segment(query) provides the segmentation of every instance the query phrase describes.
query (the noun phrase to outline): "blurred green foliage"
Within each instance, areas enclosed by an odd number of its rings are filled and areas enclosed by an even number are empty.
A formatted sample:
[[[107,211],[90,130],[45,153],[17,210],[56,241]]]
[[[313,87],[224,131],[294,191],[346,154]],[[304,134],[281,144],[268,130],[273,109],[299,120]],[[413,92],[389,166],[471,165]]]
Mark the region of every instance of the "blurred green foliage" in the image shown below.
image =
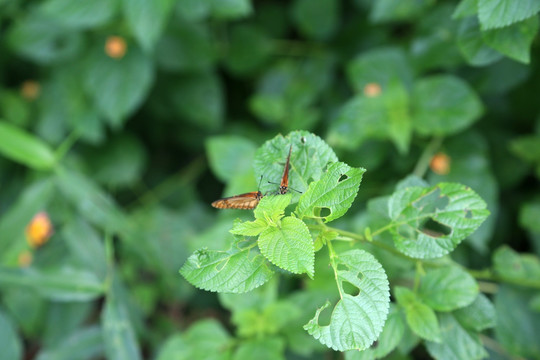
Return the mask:
[[[393,296],[386,321],[376,345],[362,352],[346,352],[345,359],[476,358],[540,358],[538,341],[540,297],[540,130],[538,41],[540,0],[295,0],[291,1],[213,0],[0,0],[0,346],[2,359],[326,359],[340,356],[310,336],[303,326],[332,348],[330,310],[314,312],[339,298],[329,256],[351,254],[383,266]],[[287,263],[273,247],[263,250],[274,265],[262,261],[258,281],[233,284],[244,291],[265,283],[247,294],[217,294],[195,289],[177,271],[197,254],[219,257],[237,240],[228,230],[254,220],[253,211],[215,210],[208,204],[220,197],[256,190],[260,174],[266,175],[260,186],[263,192],[276,191],[280,180],[290,138],[275,136],[302,129],[322,137],[310,154],[327,154],[317,164],[312,157],[294,158],[307,172],[291,172],[290,187],[309,194],[325,194],[320,183],[308,192],[309,182],[333,176],[322,172],[326,162],[340,160],[362,184],[354,202],[332,203],[332,196],[303,206],[302,217],[328,205],[340,214],[332,231],[311,231],[314,243],[302,265]],[[436,249],[419,246],[409,228],[377,232],[394,215],[413,225],[416,202],[403,200],[412,186],[422,202],[429,203],[428,191],[455,191],[454,187],[436,187],[441,182],[459,183],[474,190],[480,207],[462,218],[449,214],[454,224],[469,225],[467,216],[485,216],[482,198],[491,214],[477,231],[447,234],[450,242],[437,242]],[[48,214],[54,230],[32,220],[40,211]],[[452,252],[439,260],[412,260],[401,253],[433,257]],[[340,279],[364,268],[351,260],[352,269],[340,271]],[[278,269],[275,265],[312,275],[313,279]],[[288,215],[291,234],[300,220]],[[230,266],[241,264],[248,256],[231,261]],[[215,281],[227,291],[226,278]],[[402,204],[401,213],[387,204]],[[282,248],[297,257],[304,253]],[[293,205],[301,197],[292,191]],[[203,288],[218,290],[209,282]]]

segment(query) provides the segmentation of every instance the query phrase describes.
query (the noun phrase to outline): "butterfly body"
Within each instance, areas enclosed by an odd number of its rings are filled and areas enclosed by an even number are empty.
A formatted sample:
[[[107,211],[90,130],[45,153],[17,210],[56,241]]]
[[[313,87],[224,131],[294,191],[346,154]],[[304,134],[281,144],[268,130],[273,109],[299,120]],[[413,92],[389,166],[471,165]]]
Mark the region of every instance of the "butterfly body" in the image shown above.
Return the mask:
[[[292,149],[292,145],[291,144],[289,151],[284,170],[279,189],[279,194],[286,194],[288,191],[289,169],[290,169],[290,158]]]
[[[260,191],[256,191],[252,192],[246,193],[224,198],[214,201],[211,205],[216,208],[221,209],[254,209],[259,203],[263,196]]]

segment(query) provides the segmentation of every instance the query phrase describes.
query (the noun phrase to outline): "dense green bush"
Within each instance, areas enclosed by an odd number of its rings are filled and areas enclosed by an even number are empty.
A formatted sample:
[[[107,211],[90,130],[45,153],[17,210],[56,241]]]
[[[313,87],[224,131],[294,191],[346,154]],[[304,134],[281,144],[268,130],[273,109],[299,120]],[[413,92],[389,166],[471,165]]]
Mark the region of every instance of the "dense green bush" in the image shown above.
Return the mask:
[[[539,26],[540,0],[295,0],[290,2],[263,0],[44,0],[0,0],[0,359],[315,359],[344,358],[540,359],[540,196],[538,182],[540,175],[539,65],[535,40]],[[209,204],[220,197],[259,190],[265,195],[254,210],[215,210]],[[290,146],[289,193],[277,194]]]

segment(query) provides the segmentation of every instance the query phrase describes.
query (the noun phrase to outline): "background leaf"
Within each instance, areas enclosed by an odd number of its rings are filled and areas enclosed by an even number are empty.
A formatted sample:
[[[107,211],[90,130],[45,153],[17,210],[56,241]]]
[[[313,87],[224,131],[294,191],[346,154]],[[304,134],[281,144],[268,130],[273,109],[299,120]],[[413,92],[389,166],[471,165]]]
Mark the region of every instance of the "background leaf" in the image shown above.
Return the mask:
[[[423,303],[411,290],[401,287],[396,287],[395,290],[397,301],[404,309],[406,317],[407,323],[413,332],[417,335],[426,340],[438,343],[441,342],[441,332],[436,315],[432,308]]]
[[[465,307],[474,301],[478,294],[478,285],[472,276],[463,270],[456,266],[451,266],[447,267],[443,267],[429,271],[421,280],[419,290],[419,296],[424,302],[437,311],[449,311]]]
[[[396,248],[411,257],[424,258],[433,258],[443,256],[452,250],[467,236],[476,230],[487,217],[489,213],[483,200],[469,188],[458,184],[446,183],[440,183],[439,185],[429,188],[412,187],[401,190],[393,194],[389,201],[389,213],[394,224],[392,232]],[[443,228],[436,230],[428,228],[424,230],[424,222],[431,218],[436,224],[442,224]]]
[[[10,159],[35,169],[42,170],[46,170],[51,168],[55,165],[56,161],[53,151],[48,145],[39,139],[19,128],[4,122],[0,122],[0,153]]]
[[[483,29],[500,28],[531,17],[540,11],[540,2],[533,0],[526,0],[519,4],[515,3],[510,0],[504,0],[500,1],[492,0],[478,0],[478,15]]]

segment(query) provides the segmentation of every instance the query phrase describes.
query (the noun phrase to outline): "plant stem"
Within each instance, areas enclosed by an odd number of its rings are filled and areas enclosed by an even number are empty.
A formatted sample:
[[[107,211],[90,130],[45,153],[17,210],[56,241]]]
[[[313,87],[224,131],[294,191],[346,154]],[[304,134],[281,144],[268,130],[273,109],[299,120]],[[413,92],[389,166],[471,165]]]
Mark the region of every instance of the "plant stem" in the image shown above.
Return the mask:
[[[341,287],[341,285],[338,279],[337,266],[335,260],[337,257],[337,255],[334,250],[332,245],[332,241],[328,239],[327,244],[327,245],[329,252],[330,262],[333,269],[336,283],[339,293],[341,299],[343,299],[343,295]]]
[[[80,136],[78,129],[74,129],[64,140],[59,146],[56,150],[55,153],[56,161],[59,162],[71,148],[79,138]]]
[[[428,145],[424,150],[419,159],[413,171],[413,174],[421,178],[423,178],[429,166],[431,159],[442,143],[443,137],[433,137]]]

